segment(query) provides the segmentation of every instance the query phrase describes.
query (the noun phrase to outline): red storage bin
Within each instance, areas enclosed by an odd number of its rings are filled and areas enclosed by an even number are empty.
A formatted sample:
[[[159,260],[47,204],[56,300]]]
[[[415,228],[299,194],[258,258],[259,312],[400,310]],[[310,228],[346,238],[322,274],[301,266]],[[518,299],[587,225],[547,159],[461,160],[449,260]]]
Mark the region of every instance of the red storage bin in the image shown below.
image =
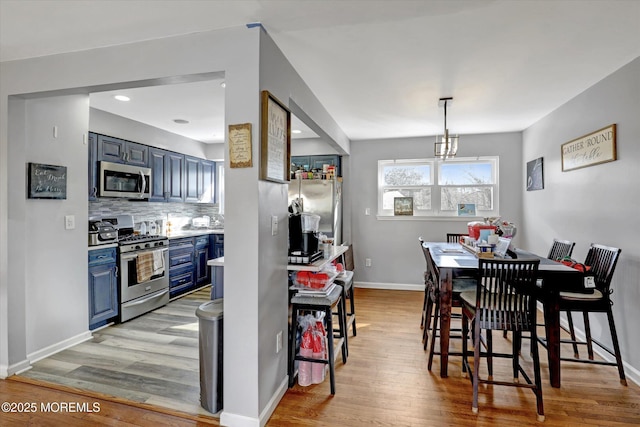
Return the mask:
[[[492,230],[496,233],[497,227],[493,225],[489,225],[482,223],[475,222],[473,223],[469,223],[468,226],[468,232],[470,237],[476,240],[478,240],[480,236],[480,230]]]

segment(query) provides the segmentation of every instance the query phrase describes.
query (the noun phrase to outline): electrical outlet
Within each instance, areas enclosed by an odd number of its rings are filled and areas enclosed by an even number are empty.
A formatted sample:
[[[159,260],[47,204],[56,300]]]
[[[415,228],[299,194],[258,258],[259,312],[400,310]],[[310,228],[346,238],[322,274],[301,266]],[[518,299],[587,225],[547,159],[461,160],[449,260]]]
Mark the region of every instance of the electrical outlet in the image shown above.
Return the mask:
[[[365,267],[371,267],[372,263],[372,260],[370,258],[366,258],[365,261]]]
[[[283,340],[283,332],[281,331],[279,331],[276,336],[276,353],[279,353],[282,349],[283,343],[282,338]]]

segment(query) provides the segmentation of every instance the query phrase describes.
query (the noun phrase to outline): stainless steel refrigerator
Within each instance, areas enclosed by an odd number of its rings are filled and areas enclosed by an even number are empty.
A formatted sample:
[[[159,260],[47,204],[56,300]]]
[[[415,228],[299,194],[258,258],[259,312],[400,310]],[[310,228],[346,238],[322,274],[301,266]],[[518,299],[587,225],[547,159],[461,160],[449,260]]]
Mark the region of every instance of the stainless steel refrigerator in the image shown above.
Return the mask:
[[[289,184],[288,195],[289,201],[289,205],[297,198],[302,208],[302,212],[314,213],[320,216],[319,232],[334,238],[334,244],[338,245],[342,243],[342,182],[334,179],[330,180],[308,179],[292,179]]]

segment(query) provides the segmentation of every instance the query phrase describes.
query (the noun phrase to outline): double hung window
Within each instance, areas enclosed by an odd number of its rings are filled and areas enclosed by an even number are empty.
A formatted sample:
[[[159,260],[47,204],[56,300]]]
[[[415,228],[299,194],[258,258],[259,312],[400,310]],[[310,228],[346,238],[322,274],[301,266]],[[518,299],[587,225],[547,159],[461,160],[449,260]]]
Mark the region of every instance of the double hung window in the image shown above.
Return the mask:
[[[378,161],[378,216],[394,216],[394,198],[399,197],[411,197],[413,201],[413,216],[432,217],[441,217],[458,216],[458,204],[475,204],[477,216],[498,216],[499,199],[498,157],[481,157],[477,158],[457,158],[444,161],[433,159],[416,159],[382,160]]]

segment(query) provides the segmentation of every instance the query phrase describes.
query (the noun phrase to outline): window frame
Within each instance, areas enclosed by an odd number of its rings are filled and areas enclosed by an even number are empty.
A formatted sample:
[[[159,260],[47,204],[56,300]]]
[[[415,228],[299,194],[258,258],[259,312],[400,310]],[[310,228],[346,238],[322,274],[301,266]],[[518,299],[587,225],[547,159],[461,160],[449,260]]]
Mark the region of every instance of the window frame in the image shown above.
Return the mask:
[[[457,210],[445,211],[441,210],[441,193],[443,188],[452,187],[470,188],[481,187],[488,187],[493,189],[492,199],[493,209],[489,210],[477,210],[476,217],[490,217],[499,216],[499,156],[480,156],[476,157],[461,157],[453,159],[443,160],[433,158],[411,159],[378,160],[378,172],[377,193],[378,203],[377,218],[382,219],[409,219],[413,218],[426,219],[435,219],[440,218],[445,219],[464,218],[467,222],[470,217],[458,217]],[[383,209],[383,198],[385,189],[400,188],[430,188],[431,194],[431,210],[414,210],[414,216],[394,216],[393,209]],[[469,163],[473,164],[488,163],[492,164],[492,174],[493,184],[444,185],[440,184],[442,164]],[[383,186],[384,179],[383,174],[384,167],[391,165],[401,166],[406,165],[430,165],[430,185],[400,186]]]

